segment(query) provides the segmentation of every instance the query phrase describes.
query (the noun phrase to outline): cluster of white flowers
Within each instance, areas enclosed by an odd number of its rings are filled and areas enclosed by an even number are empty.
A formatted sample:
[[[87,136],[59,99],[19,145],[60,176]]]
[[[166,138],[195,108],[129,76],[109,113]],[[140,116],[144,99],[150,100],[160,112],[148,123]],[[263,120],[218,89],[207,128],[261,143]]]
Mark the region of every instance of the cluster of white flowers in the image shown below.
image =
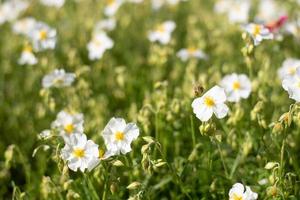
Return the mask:
[[[21,0],[12,0],[8,1],[3,2],[5,3],[0,4],[0,25],[4,24],[6,22],[10,22],[18,18],[19,15],[28,8],[29,5],[28,2]]]
[[[66,161],[68,166],[71,170],[76,171],[79,169],[83,172],[86,170],[90,171],[98,165],[100,161],[116,155],[122,154],[126,154],[131,151],[131,144],[139,135],[139,130],[136,124],[132,123],[126,124],[125,120],[121,118],[112,118],[105,127],[102,133],[103,138],[107,149],[105,153],[102,153],[97,144],[93,140],[88,140],[86,135],[84,133],[84,129],[83,125],[84,123],[83,114],[79,113],[69,113],[65,111],[62,111],[58,113],[55,121],[52,123],[51,128],[59,133],[62,137],[66,145],[61,149],[61,155],[62,159]],[[44,130],[40,135],[41,138],[47,138],[50,134],[50,130]]]
[[[299,59],[289,58],[283,62],[282,67],[278,70],[278,74],[280,78],[282,81],[282,86],[288,93],[290,98],[296,101],[296,102],[300,102],[300,61]]]
[[[160,24],[153,30],[148,33],[148,38],[151,42],[155,42],[157,41],[160,43],[165,45],[169,43],[171,39],[171,34],[174,30],[176,26],[176,24],[172,21],[166,21],[161,24]]]
[[[220,85],[223,87],[215,86],[200,97],[196,98],[192,103],[193,112],[195,113],[197,118],[204,122],[208,121],[212,117],[213,113],[218,119],[224,118],[228,114],[229,110],[228,106],[224,103],[227,101],[232,102],[239,102],[242,98],[247,99],[251,92],[251,83],[247,76],[243,74],[239,75],[235,73],[231,74],[232,75],[227,75],[222,79]]]
[[[248,186],[244,186],[243,184],[239,183],[235,183],[232,187],[229,192],[229,200],[256,200],[258,198],[258,194],[252,191],[250,187]]]

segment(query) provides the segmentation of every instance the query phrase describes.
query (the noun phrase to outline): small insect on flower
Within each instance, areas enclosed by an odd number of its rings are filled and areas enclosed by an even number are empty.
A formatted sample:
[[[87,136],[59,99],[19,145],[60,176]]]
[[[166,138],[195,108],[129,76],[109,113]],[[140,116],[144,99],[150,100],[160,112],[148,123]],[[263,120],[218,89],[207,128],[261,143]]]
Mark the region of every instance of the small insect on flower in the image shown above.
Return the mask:
[[[83,114],[79,113],[72,113],[72,114],[65,111],[60,111],[57,115],[56,120],[52,123],[51,127],[58,130],[58,131],[65,141],[69,140],[71,135],[75,133],[83,133],[83,122],[84,124]]]
[[[213,113],[217,116],[216,117],[220,119],[225,117],[228,113],[229,109],[225,103],[224,102],[226,101],[226,97],[224,89],[218,86],[214,86],[202,96],[193,100],[192,104],[193,112],[195,113],[197,118],[204,122],[207,121],[212,117]]]
[[[249,186],[244,187],[244,185],[240,183],[235,183],[232,187],[229,192],[229,200],[256,200],[258,198],[258,194],[252,191]]]
[[[105,15],[110,17],[115,15],[121,5],[123,4],[124,0],[106,0],[104,1],[105,3],[104,13]]]
[[[43,88],[57,87],[58,88],[69,86],[74,82],[75,78],[75,74],[73,73],[66,73],[64,69],[55,69],[54,71],[49,74],[45,75],[42,80],[42,84]]]
[[[263,25],[259,24],[255,24],[251,23],[244,27],[245,31],[247,31],[251,36],[254,42],[255,47],[256,46],[259,45],[262,41],[263,40],[273,39],[274,37],[273,35],[268,28]]]
[[[191,58],[202,59],[207,59],[207,55],[202,51],[201,50],[196,48],[190,47],[191,48],[183,49],[179,50],[177,53],[177,57],[179,57],[182,61],[186,61]]]
[[[225,90],[227,96],[227,100],[230,102],[238,102],[242,99],[241,98],[247,99],[249,96],[251,92],[251,83],[248,77],[244,74],[240,74],[232,73],[234,74],[227,75],[222,79],[220,84]]]
[[[63,6],[65,2],[65,0],[40,0],[41,3],[46,6],[51,6],[59,8]]]
[[[98,145],[96,144],[91,140],[87,140],[87,138],[85,134],[76,134],[78,133],[70,135],[70,140],[69,140],[61,151],[61,157],[66,161],[68,166],[71,170],[76,171],[78,170],[78,167],[83,173],[86,169],[90,171],[100,162],[99,157]]]
[[[296,76],[297,67],[298,69],[300,66],[300,60],[298,59],[291,58],[287,58],[283,63],[281,67],[279,68],[278,73],[279,76],[282,81],[285,78],[292,78]]]
[[[297,67],[295,76],[292,77],[288,76],[285,77],[282,82],[282,86],[288,93],[290,98],[296,101],[296,102],[300,102],[300,68],[298,68]]]
[[[37,64],[38,60],[37,59],[33,53],[32,47],[31,46],[27,44],[24,48],[21,54],[21,56],[18,61],[18,64],[23,65],[33,65]]]
[[[176,26],[176,24],[172,21],[166,21],[161,24],[157,26],[155,30],[150,31],[148,35],[148,39],[152,42],[153,42],[157,41],[164,45],[169,43],[171,39],[171,34],[174,30]]]
[[[51,28],[46,24],[42,22],[37,22],[35,26],[29,35],[33,43],[33,46],[36,51],[42,51],[48,49],[54,49],[56,44],[56,30],[52,28]]]
[[[111,49],[113,47],[114,43],[107,35],[105,32],[97,32],[93,37],[91,41],[87,44],[87,48],[89,53],[89,58],[90,60],[94,60],[101,59],[104,53],[107,49]]]
[[[133,140],[137,139],[139,135],[139,129],[136,124],[132,123],[130,123],[126,124],[125,120],[121,118],[114,118],[113,116],[103,130],[102,135],[104,139],[105,144],[110,155],[119,155],[120,153],[125,154],[131,151],[131,146],[130,146]]]
[[[35,19],[31,17],[26,17],[28,18],[24,18],[19,20],[15,22],[14,23],[12,27],[13,32],[17,34],[22,34],[28,36],[30,35],[28,34],[32,31],[36,24],[37,23]]]

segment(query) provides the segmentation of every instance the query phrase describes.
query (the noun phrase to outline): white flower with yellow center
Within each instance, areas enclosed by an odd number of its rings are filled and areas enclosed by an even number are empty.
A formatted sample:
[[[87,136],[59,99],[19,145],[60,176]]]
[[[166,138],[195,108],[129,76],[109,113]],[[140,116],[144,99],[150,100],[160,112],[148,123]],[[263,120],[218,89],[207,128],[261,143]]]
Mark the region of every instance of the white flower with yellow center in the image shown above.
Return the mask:
[[[101,59],[104,53],[107,49],[111,49],[113,47],[114,43],[107,35],[106,33],[101,31],[101,32],[96,33],[93,37],[91,41],[87,44],[87,48],[89,53],[89,58],[90,60],[94,60]]]
[[[164,45],[170,42],[171,38],[171,34],[174,30],[176,26],[176,24],[172,21],[165,21],[165,22],[157,26],[155,30],[150,31],[148,35],[148,39],[152,42],[156,42],[157,41]]]
[[[296,102],[300,102],[300,68],[297,68],[295,76],[292,77],[288,76],[284,77],[284,78],[282,82],[282,86],[288,93],[290,98],[296,101]]]
[[[69,86],[74,82],[75,78],[75,74],[73,73],[66,73],[64,69],[55,69],[54,71],[49,74],[45,75],[42,80],[42,84],[43,88],[57,87],[57,88]]]
[[[79,133],[83,133],[83,122],[84,124],[83,114],[79,113],[69,113],[65,111],[60,111],[57,115],[57,116],[55,120],[52,124],[51,127],[58,130],[58,131],[62,137],[66,140],[68,140],[72,134]]]
[[[279,68],[278,73],[279,76],[282,81],[285,78],[291,78],[295,76],[298,68],[300,67],[300,60],[298,59],[291,58],[287,58],[283,63],[281,67]]]
[[[102,133],[102,135],[104,139],[105,144],[110,155],[119,155],[120,153],[125,154],[131,151],[131,146],[130,146],[133,140],[137,139],[139,135],[139,129],[136,124],[132,123],[130,123],[126,124],[125,120],[121,118],[112,118],[108,123],[104,129]]]
[[[40,0],[41,3],[46,6],[51,6],[59,8],[63,6],[65,2],[65,0]]]
[[[226,99],[226,97],[224,89],[218,86],[214,86],[201,97],[195,99],[192,103],[193,112],[195,113],[197,118],[204,122],[208,121],[212,116],[213,114],[217,115],[215,116],[220,119],[225,117],[228,113],[229,109],[225,103]]]
[[[42,51],[48,49],[54,49],[56,44],[56,30],[52,28],[50,28],[47,24],[40,22],[38,22],[30,33],[29,35],[33,43],[33,46],[36,51]]]
[[[232,187],[229,192],[229,200],[256,200],[258,197],[257,193],[253,192],[250,188],[249,186],[244,187],[244,185],[240,183],[235,183]]]
[[[222,87],[225,89],[226,97],[227,95],[227,100],[230,102],[238,102],[242,99],[240,98],[246,99],[248,98],[251,92],[251,83],[249,79],[246,75],[233,73],[234,74],[227,75],[221,80],[220,85]]]
[[[15,22],[14,23],[12,27],[13,32],[17,34],[22,34],[28,36],[30,35],[28,34],[32,31],[36,24],[37,23],[35,19],[31,17],[26,17],[28,18],[24,18],[19,20]]]
[[[18,61],[18,64],[23,65],[33,65],[37,64],[38,60],[37,59],[33,53],[32,48],[30,45],[26,45],[23,50],[21,54],[21,56]]]
[[[182,49],[177,52],[177,56],[183,61],[186,61],[191,58],[202,59],[207,59],[207,55],[202,51],[200,49],[194,48],[190,47],[192,48]]]
[[[106,0],[104,1],[105,3],[104,14],[109,17],[114,16],[118,10],[121,5],[123,4],[124,0]]]
[[[270,30],[263,25],[250,23],[244,27],[245,31],[246,31],[250,34],[253,39],[254,43],[255,46],[259,45],[262,41],[263,40],[273,39],[274,37]]]
[[[99,158],[99,154],[98,145],[96,144],[91,140],[87,140],[87,138],[85,134],[77,134],[77,133],[71,135],[69,140],[61,151],[61,157],[66,161],[68,166],[71,170],[76,171],[79,169],[83,172],[87,169],[89,171],[90,171],[100,162]]]

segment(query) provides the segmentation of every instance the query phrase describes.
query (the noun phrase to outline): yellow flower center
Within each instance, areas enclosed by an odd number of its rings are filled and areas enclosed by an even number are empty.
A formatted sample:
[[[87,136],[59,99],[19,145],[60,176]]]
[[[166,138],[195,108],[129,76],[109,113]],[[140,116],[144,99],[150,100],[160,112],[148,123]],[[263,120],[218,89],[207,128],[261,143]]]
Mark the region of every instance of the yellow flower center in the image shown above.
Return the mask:
[[[40,40],[43,40],[47,39],[47,32],[45,30],[41,30],[39,33]]]
[[[30,45],[26,45],[23,50],[25,52],[32,52],[32,47]]]
[[[74,125],[72,124],[69,124],[65,125],[64,129],[66,133],[71,134],[74,130]]]
[[[253,35],[256,36],[260,34],[261,30],[261,26],[259,25],[255,25],[253,29]]]
[[[111,5],[115,3],[115,0],[106,0],[107,5]]]
[[[191,47],[187,49],[188,53],[191,54],[195,53],[197,50],[196,48],[192,47]]]
[[[211,107],[215,105],[215,100],[214,102],[213,98],[209,97],[205,97],[204,100],[204,104],[209,107]]]
[[[115,139],[119,141],[122,141],[124,138],[124,133],[120,131],[117,131],[115,134]]]
[[[234,90],[237,90],[241,88],[241,86],[239,82],[237,81],[235,81],[232,86]]]
[[[165,27],[163,25],[159,25],[157,28],[157,31],[161,33],[165,32]]]
[[[85,156],[85,153],[84,149],[78,148],[77,148],[73,150],[73,155],[78,158],[81,158]]]
[[[288,73],[291,75],[295,75],[296,73],[296,68],[295,67],[291,67],[288,69]]]
[[[232,200],[243,200],[243,197],[239,195],[235,194],[233,194],[233,196]]]

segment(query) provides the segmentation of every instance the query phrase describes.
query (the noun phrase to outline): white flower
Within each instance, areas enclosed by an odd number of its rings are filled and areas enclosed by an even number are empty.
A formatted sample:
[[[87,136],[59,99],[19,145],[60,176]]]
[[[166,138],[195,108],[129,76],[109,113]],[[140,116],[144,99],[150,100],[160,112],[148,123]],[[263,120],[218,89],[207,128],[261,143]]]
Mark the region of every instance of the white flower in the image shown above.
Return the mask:
[[[294,37],[298,37],[299,39],[300,35],[300,18],[294,21],[290,21],[286,23],[283,27],[283,28],[285,32],[285,33],[293,35]]]
[[[51,28],[46,24],[41,22],[37,22],[35,26],[31,32],[30,33],[30,37],[33,43],[33,46],[36,51],[40,51],[48,49],[54,49],[56,44],[56,30],[52,28]]]
[[[116,20],[114,18],[110,18],[108,19],[104,19],[98,22],[95,27],[94,30],[95,33],[103,31],[111,31],[115,29],[116,25]]]
[[[247,99],[249,96],[251,92],[251,83],[248,77],[244,74],[240,74],[232,73],[234,74],[227,75],[222,79],[220,84],[225,90],[225,92],[227,96],[227,100],[230,102],[239,102],[241,98]]]
[[[244,187],[244,185],[240,183],[235,183],[231,189],[230,188],[229,195],[229,200],[256,200],[258,197],[257,193],[253,192],[250,188],[249,186]]]
[[[291,78],[295,76],[296,74],[297,68],[299,68],[300,66],[300,60],[298,59],[291,58],[287,58],[283,63],[281,67],[279,68],[278,73],[279,76],[282,81],[285,78]]]
[[[126,124],[125,120],[121,118],[112,118],[108,123],[104,129],[102,133],[103,138],[108,151],[112,155],[119,155],[120,153],[125,154],[131,151],[131,142],[136,139],[139,135],[139,129],[136,124],[132,123],[130,123]]]
[[[93,37],[91,41],[87,44],[87,48],[89,53],[89,58],[90,60],[94,60],[102,58],[103,55],[106,50],[112,48],[114,44],[113,41],[109,38],[105,32],[97,32]]]
[[[172,21],[165,21],[165,22],[157,26],[158,27],[154,30],[149,32],[148,37],[148,39],[152,42],[158,41],[159,42],[162,44],[168,44],[171,39],[171,34],[175,28],[176,26],[176,24]]]
[[[246,25],[244,28],[251,36],[253,39],[255,47],[256,46],[263,40],[269,39],[273,39],[273,35],[269,30],[269,29],[264,26],[263,25],[250,23],[251,24]]]
[[[128,2],[133,3],[141,3],[145,0],[127,0]]]
[[[34,54],[33,55],[32,47],[27,45],[23,50],[21,54],[21,56],[18,61],[18,64],[23,65],[33,65],[37,64],[38,61]]]
[[[69,140],[61,151],[61,157],[66,161],[68,166],[71,170],[76,171],[78,170],[78,167],[83,173],[86,169],[90,171],[100,162],[99,158],[99,154],[98,145],[96,144],[91,140],[87,140],[87,138],[85,134],[76,134],[78,133],[70,135],[70,140]]]
[[[28,34],[32,31],[36,24],[36,20],[35,19],[31,17],[26,17],[28,18],[24,18],[19,20],[14,23],[12,29],[14,33],[18,34],[22,34],[28,36],[30,35]]]
[[[67,73],[63,70],[65,69],[55,69],[54,71],[49,74],[44,76],[42,80],[42,86],[45,88],[56,87],[61,88],[59,87],[64,87],[69,86],[74,82],[75,78],[75,74],[73,73]]]
[[[21,13],[22,12],[28,8],[29,3],[24,1],[18,0],[11,0],[9,1],[5,1],[4,3],[0,4],[0,25],[6,22],[10,22],[18,18],[18,17]]]
[[[40,133],[38,137],[41,139],[46,139],[50,137],[51,135],[51,131],[47,129],[45,130],[44,130]]]
[[[279,5],[281,4],[277,4],[277,2],[273,0],[262,0],[264,1],[259,1],[259,6],[258,13],[256,17],[256,20],[263,23],[268,23],[276,20],[281,16],[286,15],[286,13],[282,6]]]
[[[110,17],[114,15],[115,15],[115,14],[118,10],[121,5],[123,4],[123,0],[106,0],[106,5],[104,9],[104,13],[105,15]]]
[[[59,133],[65,140],[66,141],[69,139],[72,134],[79,133],[79,134],[83,133],[83,122],[84,124],[83,114],[79,113],[71,113],[73,114],[64,111],[60,111],[57,115],[56,120],[52,123],[51,127],[56,129],[60,132]]]
[[[284,77],[283,81],[282,82],[282,87],[288,92],[289,96],[289,98],[293,99],[297,102],[300,102],[300,68],[298,67],[296,71],[296,72],[295,76],[292,77],[288,76]]]
[[[186,49],[182,49],[177,52],[177,56],[183,61],[187,61],[189,58],[206,59],[207,57],[207,56],[204,52],[199,49],[193,48],[188,48]]]
[[[216,117],[220,119],[225,117],[228,113],[229,109],[225,103],[224,102],[226,101],[226,97],[224,89],[218,86],[214,86],[201,97],[195,99],[192,103],[193,112],[197,115],[195,116],[202,121],[206,122],[207,121],[212,117],[213,113],[217,116]]]
[[[63,6],[65,2],[65,0],[40,0],[41,3],[46,6],[51,6],[59,8]]]

